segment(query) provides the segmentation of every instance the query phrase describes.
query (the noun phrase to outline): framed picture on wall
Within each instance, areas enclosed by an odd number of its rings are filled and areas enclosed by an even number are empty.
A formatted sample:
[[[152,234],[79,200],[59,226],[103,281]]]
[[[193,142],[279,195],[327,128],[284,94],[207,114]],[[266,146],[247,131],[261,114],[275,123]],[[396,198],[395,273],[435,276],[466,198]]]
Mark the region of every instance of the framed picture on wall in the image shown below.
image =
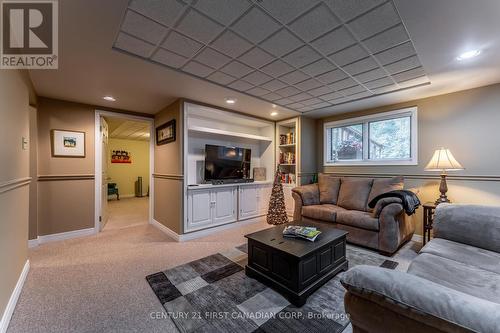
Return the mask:
[[[53,129],[51,132],[51,147],[52,157],[64,157],[81,158],[85,158],[86,154],[85,147],[85,132]]]
[[[167,144],[176,140],[176,121],[177,120],[173,119],[166,123],[156,128],[156,144],[159,145]]]

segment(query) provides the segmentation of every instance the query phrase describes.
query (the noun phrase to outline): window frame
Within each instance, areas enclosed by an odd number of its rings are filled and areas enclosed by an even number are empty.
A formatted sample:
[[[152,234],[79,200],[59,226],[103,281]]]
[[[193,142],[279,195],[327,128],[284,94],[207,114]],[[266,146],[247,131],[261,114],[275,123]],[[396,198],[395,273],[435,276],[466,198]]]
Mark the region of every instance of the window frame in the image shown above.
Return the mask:
[[[323,166],[341,166],[380,165],[418,165],[418,108],[415,106],[371,115],[352,118],[324,123],[323,132]],[[406,117],[410,116],[410,158],[400,159],[369,159],[369,124],[373,122]],[[362,136],[363,158],[359,160],[354,160],[332,161],[328,160],[331,147],[331,140],[328,140],[329,129],[354,125],[358,125],[362,123]]]

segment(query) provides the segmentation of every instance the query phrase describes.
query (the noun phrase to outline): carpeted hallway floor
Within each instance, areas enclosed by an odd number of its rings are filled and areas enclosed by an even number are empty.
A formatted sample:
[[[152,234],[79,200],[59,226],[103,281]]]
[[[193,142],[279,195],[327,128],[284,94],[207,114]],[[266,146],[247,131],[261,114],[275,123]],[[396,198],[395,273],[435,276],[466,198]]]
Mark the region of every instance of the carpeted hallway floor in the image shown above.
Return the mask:
[[[244,225],[193,241],[178,243],[170,239],[154,227],[147,224],[122,228],[106,228],[99,235],[53,243],[45,244],[30,250],[31,268],[8,329],[8,333],[20,332],[24,333],[35,332],[177,332],[170,319],[153,319],[163,308],[145,279],[147,275],[235,247],[246,241],[244,234],[269,227],[262,218],[256,223]],[[419,248],[418,243],[410,242],[391,259],[400,263],[397,269],[406,270],[407,264],[415,255]]]
[[[39,332],[48,333],[59,332],[176,332],[170,319],[151,319],[152,312],[162,311],[162,307],[145,279],[146,275],[234,247],[245,242],[244,234],[268,227],[262,218],[257,222],[200,239],[181,243],[177,243],[150,225],[142,225],[125,228],[107,228],[99,235],[46,244],[30,250],[30,258],[31,268],[8,329],[8,333],[20,332],[24,333]]]
[[[148,224],[149,210],[149,197],[144,197],[140,198],[134,197],[132,198],[123,198],[120,200],[112,200],[108,201],[108,212],[109,216],[108,221],[104,227],[104,230],[110,230],[133,226]]]

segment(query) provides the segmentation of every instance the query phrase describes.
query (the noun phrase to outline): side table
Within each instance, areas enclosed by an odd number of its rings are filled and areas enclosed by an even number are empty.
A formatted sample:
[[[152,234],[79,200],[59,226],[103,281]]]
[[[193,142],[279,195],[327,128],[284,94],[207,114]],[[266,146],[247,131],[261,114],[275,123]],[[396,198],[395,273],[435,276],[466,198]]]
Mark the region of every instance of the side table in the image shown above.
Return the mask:
[[[435,203],[428,202],[428,203],[423,204],[423,245],[425,245],[427,241],[430,241],[432,226],[433,223],[435,210],[437,206]]]

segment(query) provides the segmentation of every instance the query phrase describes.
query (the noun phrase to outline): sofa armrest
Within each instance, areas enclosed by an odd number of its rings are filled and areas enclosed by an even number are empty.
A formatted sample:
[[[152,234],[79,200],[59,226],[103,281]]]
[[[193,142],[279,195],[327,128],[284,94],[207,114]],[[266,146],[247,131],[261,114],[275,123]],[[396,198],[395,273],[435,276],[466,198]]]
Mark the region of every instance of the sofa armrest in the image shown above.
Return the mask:
[[[381,209],[379,217],[379,227],[378,248],[381,253],[385,255],[391,255],[398,250],[401,244],[412,237],[415,230],[415,228],[413,220],[405,218],[404,208],[402,204],[393,202],[386,205]]]
[[[319,188],[317,183],[314,183],[293,188],[292,191],[293,193],[297,193],[300,197],[302,201],[302,205],[306,206],[309,205],[319,205],[320,203],[319,192]]]
[[[437,208],[435,214],[433,230],[434,237],[441,238],[485,249],[496,252],[500,252],[500,207],[475,205],[451,204],[440,204]]]
[[[417,324],[421,322],[423,326],[432,326],[438,331],[470,331],[489,333],[498,332],[498,324],[500,320],[500,304],[495,303],[462,293],[416,276],[403,272],[372,266],[361,265],[350,270],[341,276],[341,282],[348,292],[354,295],[386,308],[388,312],[396,313],[411,319]],[[346,311],[357,321],[363,321],[363,313],[351,313],[350,303],[346,301]],[[373,328],[372,332],[382,332],[385,330],[378,328]],[[381,326],[385,325],[384,321],[378,321]],[[353,325],[357,324],[353,320]]]
[[[403,208],[401,199],[394,197],[386,197],[388,198],[383,198],[377,201],[377,202],[371,214],[373,218],[379,218],[379,217],[381,213],[384,208],[385,207],[392,203],[401,204],[401,208]]]

